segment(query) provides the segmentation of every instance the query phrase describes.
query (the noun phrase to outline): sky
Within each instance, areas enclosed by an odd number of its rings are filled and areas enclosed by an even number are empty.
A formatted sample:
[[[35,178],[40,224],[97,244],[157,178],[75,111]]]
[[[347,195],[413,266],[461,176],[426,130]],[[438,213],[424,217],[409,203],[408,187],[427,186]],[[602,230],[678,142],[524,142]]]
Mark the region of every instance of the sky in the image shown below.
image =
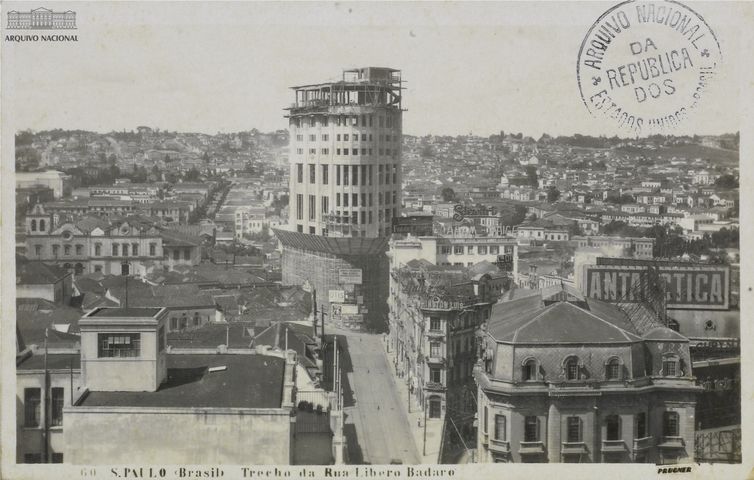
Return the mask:
[[[283,109],[293,101],[291,86],[338,79],[343,69],[362,66],[386,66],[401,69],[404,80],[404,134],[488,135],[502,131],[519,132],[536,137],[542,134],[625,134],[603,120],[591,117],[581,101],[575,75],[578,50],[591,24],[614,3],[387,3],[240,3],[86,3],[62,2],[49,4],[56,10],[72,9],[77,12],[77,43],[8,42],[3,29],[2,52],[3,111],[17,129],[81,129],[105,132],[145,125],[167,130],[213,133],[258,129],[266,132],[287,127]],[[694,114],[675,133],[717,134],[739,130],[739,19],[743,5],[696,3],[692,7],[704,17],[720,39],[724,65]],[[9,9],[28,10],[31,4],[4,3],[2,18]]]

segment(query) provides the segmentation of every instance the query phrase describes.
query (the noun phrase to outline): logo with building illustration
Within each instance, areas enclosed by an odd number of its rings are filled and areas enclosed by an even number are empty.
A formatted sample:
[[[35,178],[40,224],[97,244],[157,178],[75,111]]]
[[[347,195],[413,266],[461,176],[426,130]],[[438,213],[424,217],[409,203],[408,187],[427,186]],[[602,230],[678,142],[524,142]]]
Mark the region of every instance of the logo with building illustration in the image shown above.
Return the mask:
[[[14,29],[37,30],[52,30],[65,29],[67,30],[76,29],[76,12],[69,10],[61,12],[56,12],[46,8],[41,7],[25,12],[21,12],[14,10],[7,12],[7,29]]]

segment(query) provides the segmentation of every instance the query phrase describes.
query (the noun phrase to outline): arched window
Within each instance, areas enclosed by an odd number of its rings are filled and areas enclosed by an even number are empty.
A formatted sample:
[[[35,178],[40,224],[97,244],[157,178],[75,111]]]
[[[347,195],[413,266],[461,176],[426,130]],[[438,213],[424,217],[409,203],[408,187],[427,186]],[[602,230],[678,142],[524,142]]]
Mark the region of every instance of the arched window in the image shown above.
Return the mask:
[[[537,361],[533,358],[529,358],[524,361],[522,367],[522,379],[525,381],[534,381],[538,379],[537,370]]]
[[[667,354],[663,356],[661,376],[672,377],[679,376],[681,375],[680,368],[680,360],[677,354]]]
[[[37,223],[35,219],[32,219],[30,223],[30,228],[32,232],[38,231],[37,230]]]
[[[620,359],[616,357],[611,357],[607,362],[605,367],[606,379],[609,380],[621,380],[621,366]]]
[[[572,356],[566,359],[564,363],[564,371],[566,380],[578,380],[581,378],[580,369],[581,366],[578,357]]]
[[[40,219],[39,222],[39,231],[44,232],[45,230],[45,221],[44,219]]]
[[[620,418],[618,415],[612,414],[614,415],[609,415],[605,418],[606,434],[606,440],[620,440],[621,437]]]

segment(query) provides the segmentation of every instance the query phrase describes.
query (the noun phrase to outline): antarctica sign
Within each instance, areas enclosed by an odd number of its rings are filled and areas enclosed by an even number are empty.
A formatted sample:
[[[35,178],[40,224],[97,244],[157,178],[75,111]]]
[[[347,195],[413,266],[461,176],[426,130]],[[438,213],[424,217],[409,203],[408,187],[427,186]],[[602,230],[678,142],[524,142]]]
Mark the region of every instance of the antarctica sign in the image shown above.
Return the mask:
[[[730,277],[729,268],[725,266],[659,266],[657,276],[663,283],[668,309],[707,309],[724,310],[728,308]],[[638,266],[597,265],[586,267],[586,285],[588,297],[615,303],[638,302],[653,297],[651,289],[656,288],[657,283],[649,278],[650,272],[646,267]]]

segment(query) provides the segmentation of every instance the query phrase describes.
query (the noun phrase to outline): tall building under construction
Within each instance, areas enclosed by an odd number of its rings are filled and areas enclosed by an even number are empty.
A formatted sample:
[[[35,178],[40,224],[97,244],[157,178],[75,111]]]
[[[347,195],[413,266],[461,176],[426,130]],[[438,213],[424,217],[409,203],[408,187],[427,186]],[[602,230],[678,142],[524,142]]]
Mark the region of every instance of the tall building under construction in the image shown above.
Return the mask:
[[[388,277],[387,242],[392,229],[392,219],[400,216],[401,192],[402,93],[400,71],[388,68],[367,67],[343,71],[341,80],[293,87],[296,101],[287,109],[290,129],[290,182],[289,225],[275,232],[283,245],[283,282],[286,286],[307,283],[316,289],[318,304],[334,323],[380,330],[386,330]]]

